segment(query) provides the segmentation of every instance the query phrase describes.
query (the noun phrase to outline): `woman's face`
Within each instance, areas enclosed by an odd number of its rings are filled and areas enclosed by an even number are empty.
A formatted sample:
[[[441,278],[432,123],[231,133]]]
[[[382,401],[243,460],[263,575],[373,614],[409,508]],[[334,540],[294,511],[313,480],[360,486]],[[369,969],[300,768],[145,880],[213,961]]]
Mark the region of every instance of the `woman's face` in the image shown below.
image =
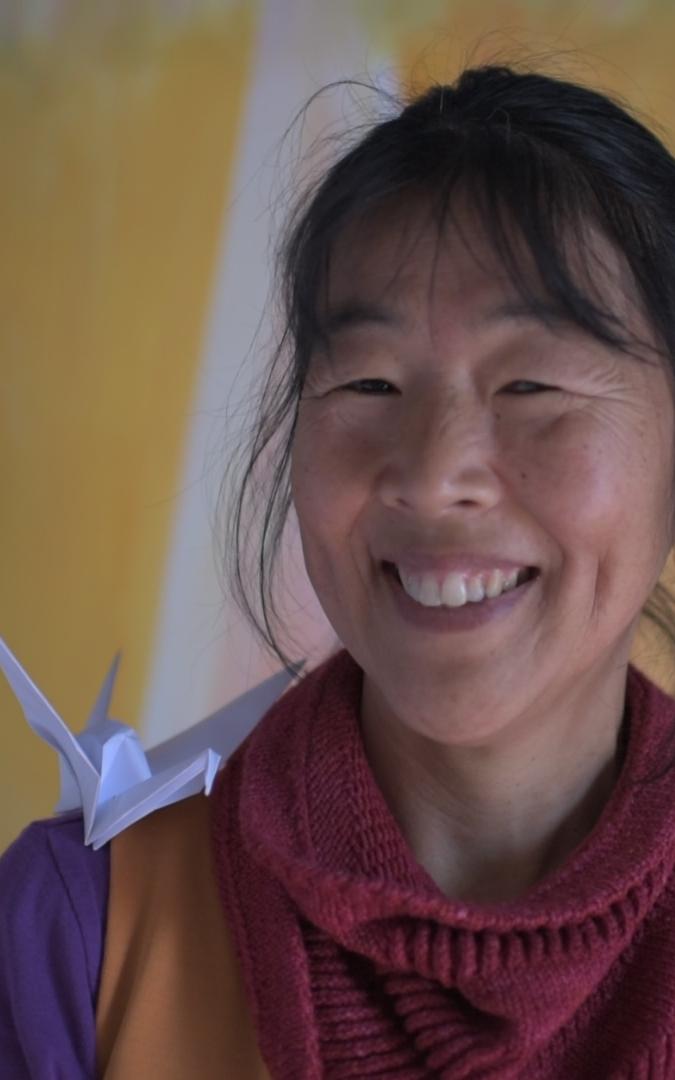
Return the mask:
[[[369,224],[345,233],[333,252],[323,312],[328,339],[314,350],[300,407],[292,457],[292,488],[308,573],[328,620],[375,690],[407,725],[436,740],[466,744],[488,738],[513,718],[533,713],[583,685],[601,685],[603,674],[627,661],[641,609],[662,569],[672,541],[673,413],[671,393],[664,370],[612,350],[554,313],[548,326],[526,310],[471,215],[461,210],[461,236],[449,226],[442,239],[415,207],[372,215]],[[596,238],[597,286],[632,328],[649,336],[619,262],[609,247]],[[505,570],[528,569],[530,579],[499,596],[461,605],[465,592],[480,597],[480,586],[500,589],[499,563]],[[407,596],[399,579],[402,573],[417,599]],[[460,606],[424,605],[440,598]]]

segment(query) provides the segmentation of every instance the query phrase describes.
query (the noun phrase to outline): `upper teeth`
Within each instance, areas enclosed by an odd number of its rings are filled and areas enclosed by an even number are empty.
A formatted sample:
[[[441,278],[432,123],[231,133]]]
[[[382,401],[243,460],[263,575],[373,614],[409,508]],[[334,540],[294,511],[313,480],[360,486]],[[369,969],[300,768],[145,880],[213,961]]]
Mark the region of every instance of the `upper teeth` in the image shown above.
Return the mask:
[[[449,573],[439,580],[438,576],[433,574],[409,574],[399,569],[400,580],[406,593],[425,606],[441,606],[458,607],[470,602],[479,602],[486,598],[494,598],[516,586],[520,571],[516,569],[507,574],[497,569],[480,574],[468,576],[457,572]]]

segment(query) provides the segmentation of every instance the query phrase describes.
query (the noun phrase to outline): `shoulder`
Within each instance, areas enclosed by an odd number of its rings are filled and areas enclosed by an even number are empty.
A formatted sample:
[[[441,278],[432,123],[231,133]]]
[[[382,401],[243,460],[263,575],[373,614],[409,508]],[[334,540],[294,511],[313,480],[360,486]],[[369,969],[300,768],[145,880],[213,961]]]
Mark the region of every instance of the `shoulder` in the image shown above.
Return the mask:
[[[67,929],[76,933],[86,958],[90,984],[95,987],[100,963],[100,948],[104,932],[107,895],[109,854],[106,847],[96,852],[84,845],[82,819],[80,814],[70,814],[66,816],[35,822],[28,826],[0,858],[0,932],[20,932],[21,937],[34,936],[58,920],[64,938]]]
[[[212,875],[212,859],[210,829],[210,799],[199,793],[157,809],[116,835],[110,843],[110,908],[116,918],[121,911],[129,921],[135,913],[142,913],[153,900],[161,897],[161,907],[166,907],[169,898],[184,892],[186,881],[191,881],[195,887],[189,889],[192,904],[196,905],[199,892],[195,884]]]
[[[90,1076],[95,1052],[94,1017],[104,940],[108,890],[109,858],[107,847],[95,852],[84,845],[82,819],[79,813],[31,823],[0,858],[0,1065],[13,1068],[12,1076],[46,1077],[55,1075]]]

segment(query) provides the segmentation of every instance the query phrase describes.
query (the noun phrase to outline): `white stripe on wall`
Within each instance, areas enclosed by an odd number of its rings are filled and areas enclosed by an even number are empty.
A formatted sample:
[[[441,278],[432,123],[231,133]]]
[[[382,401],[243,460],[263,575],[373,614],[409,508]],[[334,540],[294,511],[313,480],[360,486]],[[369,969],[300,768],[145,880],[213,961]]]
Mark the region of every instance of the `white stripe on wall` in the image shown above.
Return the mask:
[[[231,604],[224,605],[214,565],[214,546],[210,518],[224,461],[214,452],[222,440],[220,413],[233,389],[238,370],[251,346],[269,289],[270,197],[280,186],[275,164],[279,139],[300,107],[316,89],[334,80],[367,72],[381,84],[390,79],[391,61],[373,55],[351,4],[317,4],[315,0],[266,0],[261,10],[259,33],[233,189],[235,197],[225,212],[210,315],[182,473],[151,668],[142,715],[143,740],[150,746],[184,729],[260,681],[279,666],[254,641],[251,631]],[[348,94],[333,91],[310,111],[304,133],[307,141],[328,126],[337,131],[348,123]],[[308,609],[302,624],[318,656],[333,644],[334,639],[305,578],[296,587],[300,603],[307,601]],[[242,392],[242,375],[237,380],[237,395]]]

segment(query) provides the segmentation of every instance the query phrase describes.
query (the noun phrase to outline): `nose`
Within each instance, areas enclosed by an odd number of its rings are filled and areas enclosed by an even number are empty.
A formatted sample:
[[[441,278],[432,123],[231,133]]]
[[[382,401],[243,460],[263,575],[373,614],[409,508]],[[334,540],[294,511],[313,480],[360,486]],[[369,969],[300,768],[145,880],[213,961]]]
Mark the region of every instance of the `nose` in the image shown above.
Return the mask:
[[[498,502],[501,491],[501,481],[495,469],[497,457],[492,420],[487,411],[478,401],[470,401],[465,395],[457,395],[450,401],[446,395],[437,395],[435,400],[426,400],[408,408],[396,442],[385,456],[379,474],[379,492],[381,500],[390,509],[409,511],[417,516],[430,518],[441,517],[452,511],[483,512]]]

